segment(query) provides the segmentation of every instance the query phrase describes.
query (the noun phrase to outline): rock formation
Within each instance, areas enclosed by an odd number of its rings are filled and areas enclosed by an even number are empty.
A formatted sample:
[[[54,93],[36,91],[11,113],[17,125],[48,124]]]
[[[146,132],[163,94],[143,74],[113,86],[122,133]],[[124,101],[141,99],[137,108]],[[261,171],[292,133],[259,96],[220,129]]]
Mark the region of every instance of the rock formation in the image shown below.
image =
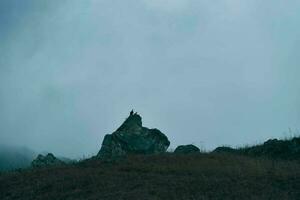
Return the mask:
[[[150,154],[161,153],[166,151],[170,144],[168,139],[162,132],[157,129],[149,129],[142,126],[142,120],[141,116],[136,113],[131,112],[129,117],[125,121],[116,131],[110,134],[105,135],[102,145],[97,157],[101,159],[112,159],[128,154]]]
[[[64,162],[56,158],[52,153],[49,153],[45,156],[44,156],[40,154],[38,155],[36,159],[32,161],[31,166],[35,168],[43,167],[48,166],[55,166],[64,164]]]
[[[188,145],[181,145],[176,148],[174,152],[175,153],[183,154],[198,153],[200,152],[200,149],[194,145],[190,144]]]

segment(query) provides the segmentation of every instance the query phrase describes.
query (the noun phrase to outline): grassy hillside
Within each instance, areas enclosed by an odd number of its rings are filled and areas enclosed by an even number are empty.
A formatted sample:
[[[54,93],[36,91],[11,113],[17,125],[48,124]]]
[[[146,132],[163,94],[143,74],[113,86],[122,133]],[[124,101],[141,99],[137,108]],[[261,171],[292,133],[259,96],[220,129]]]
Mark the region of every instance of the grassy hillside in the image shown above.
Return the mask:
[[[53,200],[64,199],[112,199],[137,199],[141,200],[146,199],[170,199],[174,200],[179,199],[281,199],[299,199],[300,195],[300,165],[299,161],[276,161],[267,159],[247,157],[239,155],[218,153],[219,154],[205,154],[183,155],[168,154],[151,156],[130,156],[116,162],[104,162],[97,160],[89,160],[75,164],[65,166],[19,171],[0,174],[0,200],[17,199],[36,199],[45,200],[49,199]]]

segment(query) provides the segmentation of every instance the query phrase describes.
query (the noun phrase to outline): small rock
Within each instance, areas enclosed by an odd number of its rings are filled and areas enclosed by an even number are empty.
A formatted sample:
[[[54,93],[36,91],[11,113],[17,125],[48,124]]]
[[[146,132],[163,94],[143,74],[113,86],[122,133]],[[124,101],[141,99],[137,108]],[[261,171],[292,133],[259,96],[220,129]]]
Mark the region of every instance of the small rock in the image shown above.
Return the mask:
[[[183,154],[198,153],[200,152],[200,150],[197,146],[190,144],[188,145],[181,145],[176,148],[174,152],[175,153]]]
[[[236,152],[236,150],[230,147],[224,146],[220,147],[218,147],[212,152],[215,153],[232,153]]]

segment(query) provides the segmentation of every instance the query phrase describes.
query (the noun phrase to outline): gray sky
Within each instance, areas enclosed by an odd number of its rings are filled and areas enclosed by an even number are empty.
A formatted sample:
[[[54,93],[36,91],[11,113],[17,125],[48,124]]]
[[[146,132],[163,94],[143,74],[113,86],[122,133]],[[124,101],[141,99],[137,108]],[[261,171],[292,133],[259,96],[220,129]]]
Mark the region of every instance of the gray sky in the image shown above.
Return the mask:
[[[50,151],[57,154],[74,158],[97,153],[99,149],[104,135],[112,132],[124,121],[132,107],[141,114],[145,126],[158,128],[169,137],[172,149],[180,144],[191,143],[209,149],[225,144],[234,146],[261,142],[272,137],[284,137],[288,129],[296,130],[300,123],[300,25],[300,0],[215,0],[50,0],[0,0],[0,143],[26,146],[38,151]]]

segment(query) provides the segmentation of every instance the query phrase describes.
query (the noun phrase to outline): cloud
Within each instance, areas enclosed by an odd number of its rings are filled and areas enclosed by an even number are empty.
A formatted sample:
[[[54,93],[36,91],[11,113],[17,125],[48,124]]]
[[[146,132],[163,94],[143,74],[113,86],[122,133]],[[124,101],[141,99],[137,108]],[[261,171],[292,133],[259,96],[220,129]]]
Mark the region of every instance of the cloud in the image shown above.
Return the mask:
[[[158,128],[168,135],[174,148],[177,144],[205,142],[207,149],[222,144],[236,145],[282,135],[283,130],[289,127],[293,128],[299,124],[299,72],[299,16],[299,1],[287,1],[283,3],[267,1],[202,0],[138,0],[90,1],[54,0],[49,2],[30,0],[20,6],[18,0],[2,0],[0,6],[0,25],[1,42],[0,55],[0,140],[6,143],[29,146],[37,151],[45,150],[67,156],[77,157],[87,153],[95,153],[99,150],[103,136],[107,133],[111,133],[121,123],[132,108],[143,114],[145,126]]]
[[[152,9],[165,12],[180,12],[184,10],[188,7],[189,3],[189,0],[143,0],[146,5],[147,6]]]

